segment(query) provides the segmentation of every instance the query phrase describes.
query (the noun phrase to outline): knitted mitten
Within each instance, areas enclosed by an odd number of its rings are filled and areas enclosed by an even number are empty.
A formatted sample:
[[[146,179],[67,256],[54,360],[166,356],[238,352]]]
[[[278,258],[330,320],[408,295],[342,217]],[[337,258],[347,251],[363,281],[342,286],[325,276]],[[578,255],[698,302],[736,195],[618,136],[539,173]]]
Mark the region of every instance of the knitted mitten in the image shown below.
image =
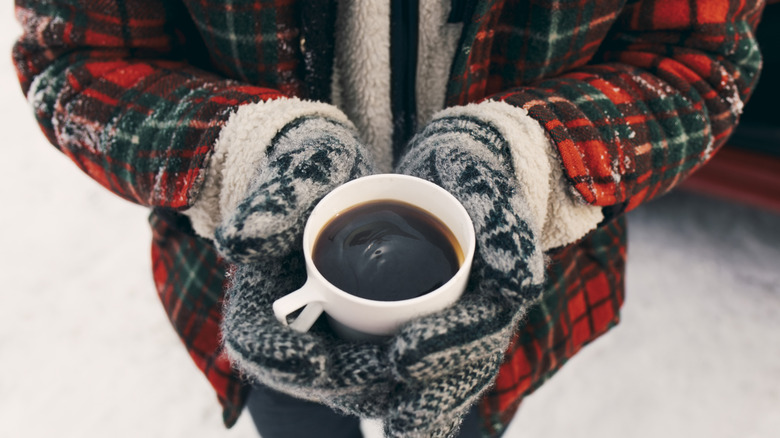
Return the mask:
[[[227,302],[222,327],[226,350],[233,364],[249,377],[276,390],[303,399],[319,402],[345,413],[365,417],[379,417],[385,415],[391,383],[389,363],[387,359],[387,346],[381,344],[348,342],[335,336],[328,328],[318,323],[305,333],[298,332],[278,322],[272,311],[272,302],[300,287],[305,281],[305,270],[302,252],[295,252],[272,263],[238,266],[227,294]]]
[[[215,242],[218,251],[233,263],[269,262],[279,255],[284,255],[300,247],[305,222],[317,201],[334,188],[350,180],[373,173],[370,158],[353,130],[338,122],[322,117],[302,117],[290,123],[276,135],[266,152],[266,164],[259,169],[243,199],[233,211],[229,212],[215,231]]]
[[[334,188],[348,181],[372,173],[370,157],[354,133],[354,129],[340,122],[323,117],[302,117],[284,127],[268,146],[265,159],[241,201],[224,216],[214,232],[217,249],[236,266],[227,295],[223,318],[222,331],[225,347],[232,362],[244,375],[279,391],[301,398],[323,403],[350,414],[376,417],[384,414],[390,380],[386,349],[374,344],[355,344],[339,339],[319,324],[306,333],[301,333],[279,323],[273,314],[272,303],[277,299],[301,287],[306,278],[301,236],[305,223],[315,203]]]
[[[398,164],[397,171],[426,179],[442,186],[462,202],[474,222],[477,245],[469,286],[463,297],[450,309],[407,323],[392,341],[390,355],[394,376],[401,384],[395,387],[385,423],[387,437],[444,437],[456,433],[463,415],[493,382],[514,330],[527,309],[541,294],[544,277],[543,255],[539,244],[539,230],[518,190],[507,143],[494,127],[482,121],[465,117],[449,117],[435,120],[413,139],[407,151]]]

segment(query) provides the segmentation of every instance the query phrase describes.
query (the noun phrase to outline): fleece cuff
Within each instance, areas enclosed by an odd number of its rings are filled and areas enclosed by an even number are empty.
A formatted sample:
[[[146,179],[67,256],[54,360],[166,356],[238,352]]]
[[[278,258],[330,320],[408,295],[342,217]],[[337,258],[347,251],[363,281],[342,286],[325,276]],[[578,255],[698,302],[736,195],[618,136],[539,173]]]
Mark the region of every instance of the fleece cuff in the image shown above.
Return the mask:
[[[345,130],[351,135],[356,130],[345,114],[334,106],[325,103],[301,100],[296,98],[284,98],[274,100],[243,105],[232,114],[220,132],[208,164],[205,179],[194,205],[183,213],[189,217],[197,234],[213,240],[218,225],[237,208],[239,203],[247,196],[252,179],[269,163],[266,152],[279,132],[290,123],[302,117],[320,117],[334,121],[346,126]]]
[[[531,221],[535,222],[536,229],[542,229],[541,244],[544,251],[577,241],[595,228],[603,219],[601,208],[583,203],[573,196],[564,175],[562,165],[556,150],[543,129],[536,120],[529,116],[526,110],[501,101],[485,101],[480,103],[448,108],[436,114],[433,119],[462,116],[481,120],[495,127],[509,144],[512,157],[512,163],[522,196],[528,203],[531,210]]]

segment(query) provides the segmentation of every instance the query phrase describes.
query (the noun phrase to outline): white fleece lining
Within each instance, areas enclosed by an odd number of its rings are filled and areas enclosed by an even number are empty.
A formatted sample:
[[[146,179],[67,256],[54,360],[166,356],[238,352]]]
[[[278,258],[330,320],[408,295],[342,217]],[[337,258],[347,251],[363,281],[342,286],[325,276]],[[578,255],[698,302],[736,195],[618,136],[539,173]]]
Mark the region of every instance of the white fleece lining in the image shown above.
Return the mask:
[[[532,211],[531,226],[538,230],[542,229],[542,247],[544,251],[577,241],[595,228],[603,219],[602,208],[579,202],[570,194],[557,151],[538,122],[529,116],[526,110],[503,102],[495,101],[486,101],[481,103],[448,108],[435,114],[434,118],[453,116],[463,116],[475,118],[489,123],[497,128],[509,143],[516,175],[522,195],[527,200]]]
[[[246,195],[251,181],[260,169],[264,167],[267,159],[265,153],[272,140],[281,129],[295,119],[306,116],[321,116],[344,124],[354,129],[347,116],[334,106],[325,103],[301,100],[296,98],[281,98],[274,100],[243,105],[232,113],[220,133],[208,163],[204,182],[193,206],[184,212],[191,220],[194,230],[201,236],[213,239],[215,230],[227,212],[232,212]]]
[[[392,122],[390,72],[390,1],[376,1],[343,0],[338,2],[338,14],[336,26],[334,81],[338,83],[333,90],[333,99],[355,124],[363,140],[375,159],[375,165],[380,172],[390,172],[392,168]]]
[[[428,123],[435,112],[444,107],[446,92],[451,65],[453,61],[463,27],[463,23],[447,23],[451,7],[451,0],[429,0],[419,2],[419,17],[418,50],[416,84],[417,125],[421,127]]]
[[[375,158],[377,169],[382,172],[390,172],[392,168],[392,135],[393,131],[391,101],[390,38],[390,0],[375,1],[344,0],[339,2],[332,87],[332,102],[347,113]],[[429,122],[434,112],[443,108],[450,69],[458,44],[463,25],[459,23],[447,23],[451,0],[426,0],[419,3],[417,75],[415,85],[418,126],[423,126]]]

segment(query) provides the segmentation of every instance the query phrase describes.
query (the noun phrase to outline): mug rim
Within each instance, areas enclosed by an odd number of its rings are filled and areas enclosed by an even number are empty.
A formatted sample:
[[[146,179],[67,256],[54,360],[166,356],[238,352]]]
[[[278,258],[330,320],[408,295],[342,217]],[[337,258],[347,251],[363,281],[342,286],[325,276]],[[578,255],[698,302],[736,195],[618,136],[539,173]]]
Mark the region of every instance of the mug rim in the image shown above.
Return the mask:
[[[326,195],[317,203],[307,219],[303,236],[304,256],[307,269],[307,275],[313,275],[320,284],[339,297],[359,304],[382,308],[393,308],[419,304],[426,301],[435,299],[446,292],[451,283],[462,281],[464,276],[469,276],[476,247],[476,237],[473,222],[462,203],[449,192],[438,185],[425,179],[403,174],[384,173],[361,177],[350,181],[334,189]],[[423,185],[446,198],[466,219],[467,239],[466,245],[455,235],[463,253],[463,261],[460,265],[457,272],[446,282],[433,291],[416,297],[403,300],[385,301],[368,299],[351,294],[335,286],[322,275],[314,264],[312,253],[313,247],[323,227],[314,230],[310,219],[318,210],[322,208],[342,191],[358,184],[363,184],[367,181],[400,179]],[[352,203],[337,212],[337,214],[366,202],[378,201],[383,199],[394,200],[407,203],[421,209],[434,216],[452,231],[451,226],[446,220],[433,213],[428,209],[406,199],[387,197],[380,197],[367,199]],[[311,237],[311,244],[307,245],[307,237]],[[310,235],[316,233],[315,237]]]

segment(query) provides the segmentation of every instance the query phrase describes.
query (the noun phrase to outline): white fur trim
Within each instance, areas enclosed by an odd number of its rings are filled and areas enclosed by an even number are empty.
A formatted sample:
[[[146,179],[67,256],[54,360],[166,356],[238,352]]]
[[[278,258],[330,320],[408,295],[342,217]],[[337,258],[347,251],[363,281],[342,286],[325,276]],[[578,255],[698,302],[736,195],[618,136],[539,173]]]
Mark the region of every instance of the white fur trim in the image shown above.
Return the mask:
[[[295,119],[306,116],[320,116],[354,127],[347,117],[334,106],[322,102],[305,101],[295,98],[283,98],[274,100],[243,105],[233,112],[220,132],[208,164],[204,183],[193,206],[184,212],[191,220],[194,229],[199,235],[213,239],[215,230],[225,215],[235,210],[237,206],[246,195],[251,181],[260,169],[267,164],[265,152],[273,139],[282,128]]]
[[[428,0],[419,2],[419,18],[418,51],[416,85],[417,122],[418,126],[423,126],[429,122],[433,114],[444,107],[447,86],[451,65],[453,61],[463,27],[463,23],[447,23],[451,5],[451,0]]]
[[[526,110],[503,102],[495,101],[486,101],[481,103],[448,108],[436,114],[434,118],[460,116],[472,117],[489,123],[497,128],[509,143],[516,175],[522,195],[527,201],[532,211],[531,225],[537,230],[542,230],[542,249],[546,250],[562,246],[578,240],[594,229],[604,217],[600,207],[584,204],[571,195],[557,151],[538,122],[529,116]]]
[[[390,172],[392,168],[392,114],[390,98],[390,1],[377,1],[343,0],[338,2],[338,16],[336,26],[335,62],[334,73],[338,85],[334,87],[333,98],[354,122],[362,138],[375,159],[376,168],[382,172]]]

